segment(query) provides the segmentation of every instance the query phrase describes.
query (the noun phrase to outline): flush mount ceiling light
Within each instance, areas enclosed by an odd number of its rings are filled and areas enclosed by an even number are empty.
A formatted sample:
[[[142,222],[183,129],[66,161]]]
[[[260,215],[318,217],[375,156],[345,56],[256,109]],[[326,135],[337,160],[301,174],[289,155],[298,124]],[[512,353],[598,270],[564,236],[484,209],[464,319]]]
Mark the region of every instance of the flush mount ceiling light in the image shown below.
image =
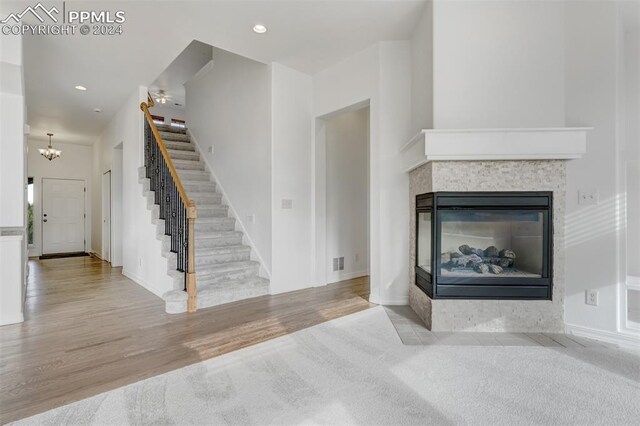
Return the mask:
[[[167,101],[170,100],[171,96],[167,94],[166,94],[165,90],[158,90],[158,92],[154,94],[155,101],[160,104],[166,104]]]
[[[87,88],[81,85],[77,85],[76,87],[75,85],[75,89],[82,91],[86,91],[87,89]]]
[[[266,26],[265,26],[262,24],[257,24],[253,26],[253,31],[258,34],[262,34],[266,32],[267,30]]]
[[[52,133],[46,133],[49,137],[49,143],[47,148],[45,149],[39,149],[40,154],[46,158],[50,161],[61,156],[61,151],[52,148],[52,144],[51,139],[53,135]]]
[[[94,109],[93,111],[97,113],[101,113],[103,111],[99,108],[94,108]]]

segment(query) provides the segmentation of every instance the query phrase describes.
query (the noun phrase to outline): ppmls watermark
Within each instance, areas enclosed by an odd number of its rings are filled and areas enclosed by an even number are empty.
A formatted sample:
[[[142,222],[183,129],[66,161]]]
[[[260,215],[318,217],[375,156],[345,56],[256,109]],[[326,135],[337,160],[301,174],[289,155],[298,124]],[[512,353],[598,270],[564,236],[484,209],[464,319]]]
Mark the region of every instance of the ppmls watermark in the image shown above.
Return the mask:
[[[73,35],[77,34],[86,35],[121,35],[123,31],[122,24],[126,22],[125,11],[119,10],[114,11],[104,10],[67,10],[66,1],[62,1],[59,8],[55,6],[48,8],[39,3],[34,6],[30,5],[20,12],[11,13],[0,21],[2,25],[1,31],[3,35],[22,35],[26,34],[37,35]],[[39,24],[28,24],[23,22],[23,17],[35,17]]]

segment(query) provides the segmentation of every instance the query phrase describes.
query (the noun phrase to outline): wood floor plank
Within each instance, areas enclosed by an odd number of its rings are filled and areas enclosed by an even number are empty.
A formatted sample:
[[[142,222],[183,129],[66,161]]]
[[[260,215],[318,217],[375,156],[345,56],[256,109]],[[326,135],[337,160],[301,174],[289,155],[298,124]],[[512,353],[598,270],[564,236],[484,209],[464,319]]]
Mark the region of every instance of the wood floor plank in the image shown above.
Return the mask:
[[[93,257],[31,261],[24,323],[0,327],[0,424],[10,422],[166,372],[371,307],[368,301],[369,289],[368,276],[330,285],[272,296],[265,296],[201,310],[193,314],[168,315],[164,311],[164,302],[121,274],[121,270]]]

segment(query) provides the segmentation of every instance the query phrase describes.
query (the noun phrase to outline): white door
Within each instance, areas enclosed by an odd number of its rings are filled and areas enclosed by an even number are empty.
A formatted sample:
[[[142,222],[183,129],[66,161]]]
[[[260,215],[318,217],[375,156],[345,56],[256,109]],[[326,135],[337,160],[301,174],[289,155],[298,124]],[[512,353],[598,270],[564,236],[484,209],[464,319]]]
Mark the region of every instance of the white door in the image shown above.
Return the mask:
[[[102,252],[103,260],[110,262],[111,260],[111,171],[108,171],[103,174],[102,181]]]
[[[42,179],[43,192],[42,215],[42,230],[43,254],[85,252],[85,182],[81,180],[51,179]]]

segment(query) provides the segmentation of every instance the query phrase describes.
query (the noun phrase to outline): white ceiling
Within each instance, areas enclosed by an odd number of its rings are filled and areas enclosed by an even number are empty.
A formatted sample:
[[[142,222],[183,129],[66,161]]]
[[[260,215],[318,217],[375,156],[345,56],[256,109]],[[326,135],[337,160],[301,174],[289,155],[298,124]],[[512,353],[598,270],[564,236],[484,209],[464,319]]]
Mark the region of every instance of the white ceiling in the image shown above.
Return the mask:
[[[213,59],[213,49],[210,45],[194,40],[179,55],[149,87],[150,93],[154,94],[161,90],[171,97],[166,106],[183,109],[186,101],[186,96],[184,84],[208,63]]]
[[[264,0],[258,1],[230,0],[222,1],[67,1],[67,7],[76,10],[125,10],[126,16],[122,36],[28,36],[24,38],[26,92],[29,122],[33,137],[44,136],[47,131],[55,132],[57,141],[92,144],[106,124],[138,85],[148,86],[156,80],[168,66],[194,39],[266,63],[275,61],[309,74],[313,74],[380,40],[400,40],[409,38],[424,6],[425,0]],[[26,2],[7,2],[3,0],[3,10],[24,8]],[[267,34],[259,35],[252,32],[253,24],[260,22],[268,27]],[[74,89],[77,84],[89,89],[84,93]],[[63,2],[42,2],[49,7]],[[102,113],[94,113],[93,108],[102,108]]]

